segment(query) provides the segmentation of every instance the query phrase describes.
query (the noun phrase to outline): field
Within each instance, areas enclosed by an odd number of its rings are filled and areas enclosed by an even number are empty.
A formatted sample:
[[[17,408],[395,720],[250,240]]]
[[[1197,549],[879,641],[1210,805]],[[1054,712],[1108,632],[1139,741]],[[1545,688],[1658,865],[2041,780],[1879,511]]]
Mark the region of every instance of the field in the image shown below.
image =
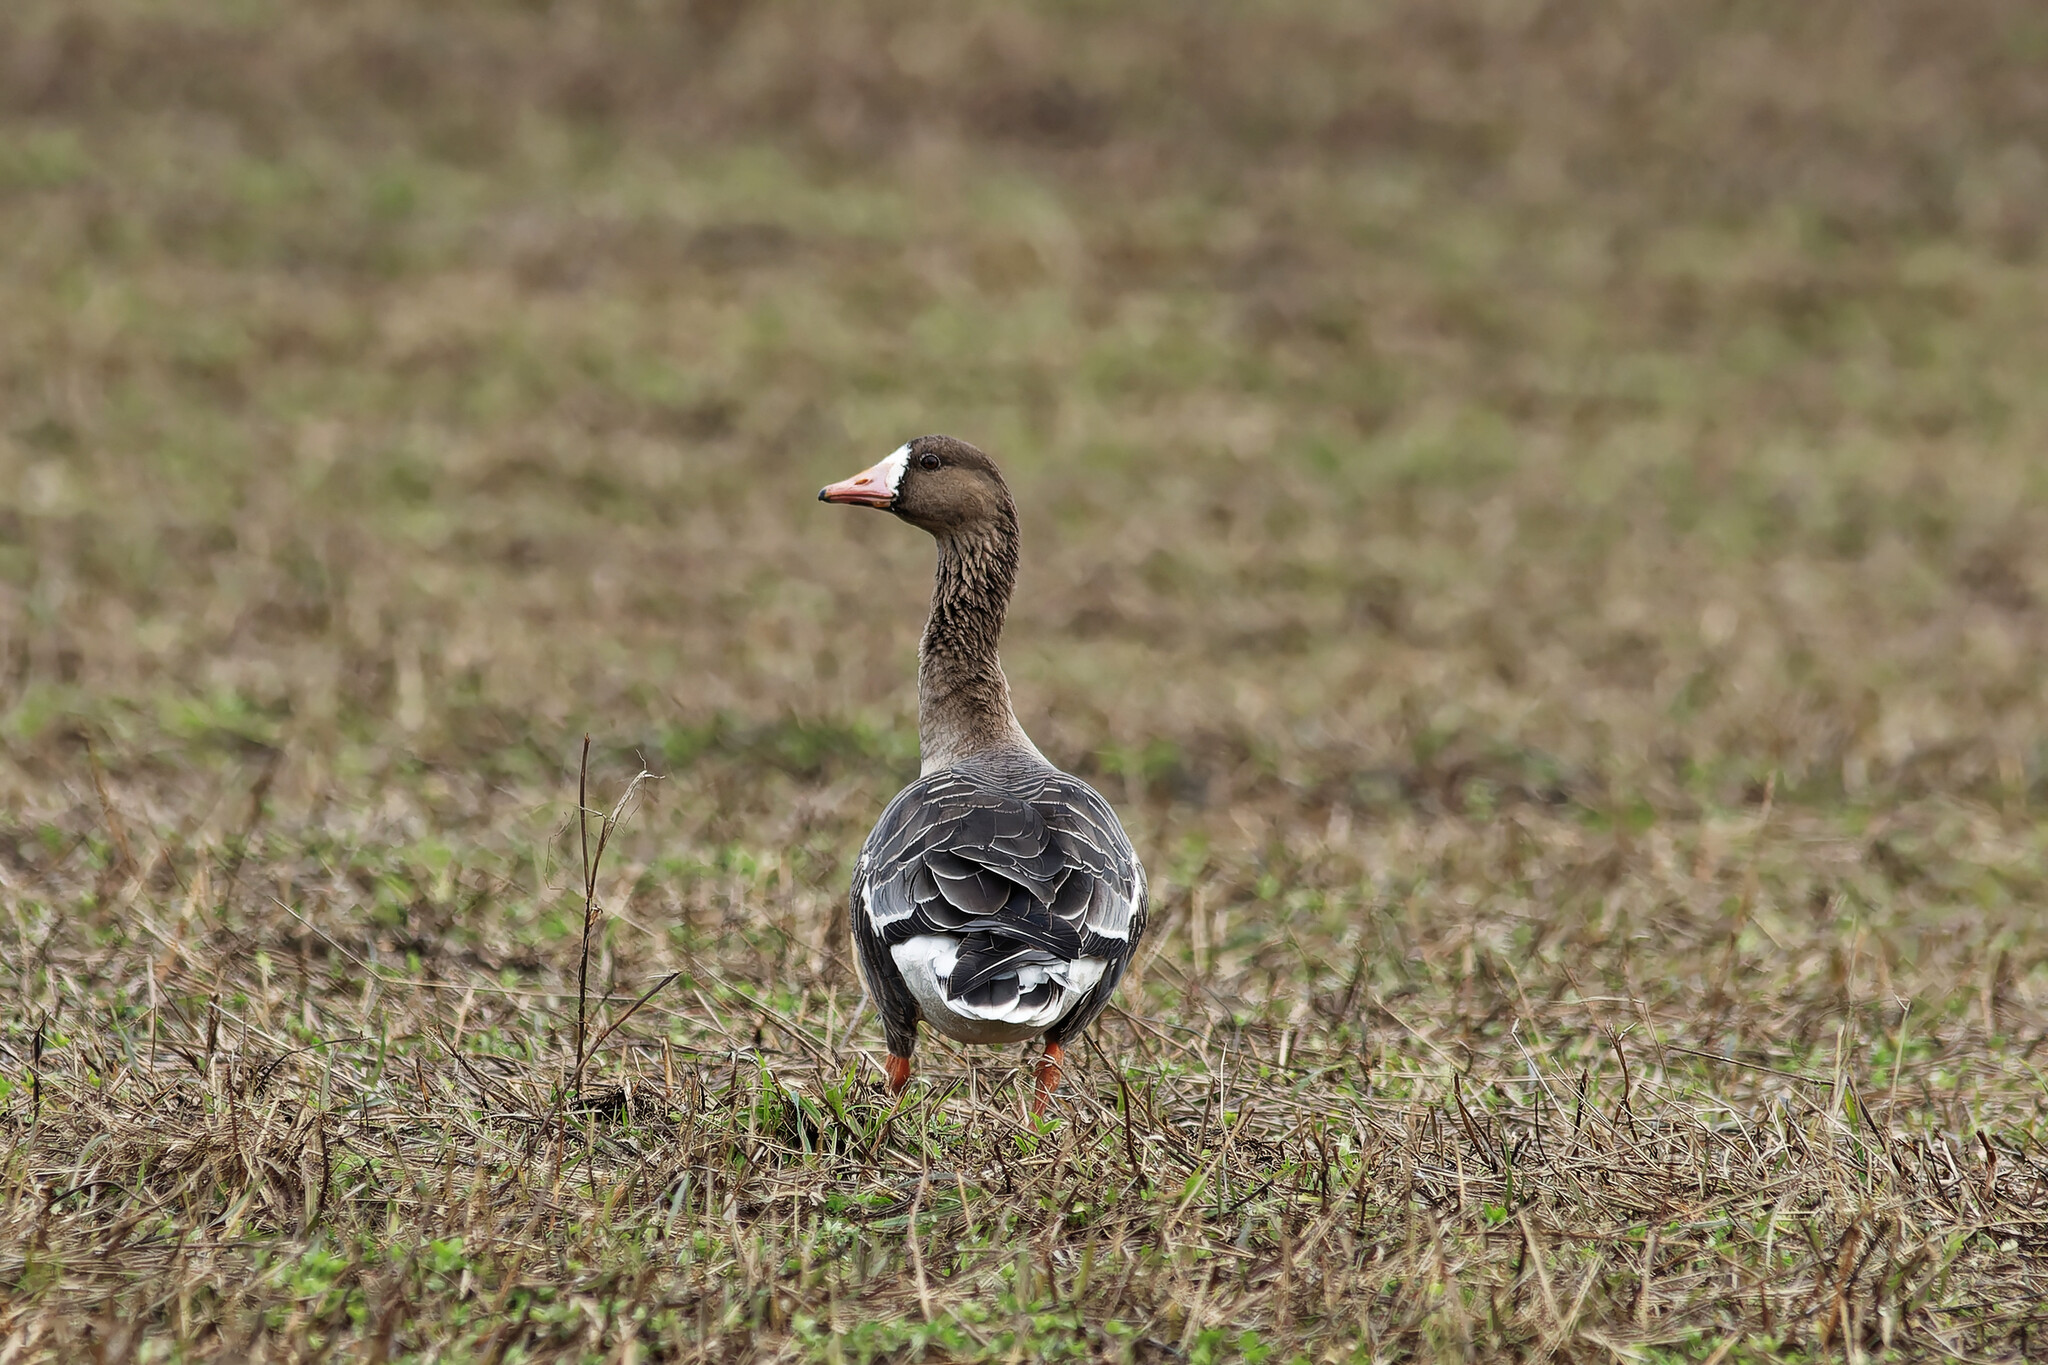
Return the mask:
[[[0,1361],[1449,1361],[2025,1360],[2048,1347],[2048,80],[2048,19],[2033,0],[959,3],[548,0],[15,0],[0,16]],[[1027,540],[1004,656],[1027,730],[1116,804],[1152,875],[1154,924],[1137,968],[1044,1122],[1026,1111],[1027,1053],[926,1044],[902,1104],[884,1095],[841,918],[853,854],[885,800],[917,769],[912,661],[931,569],[923,535],[813,495],[926,430],[973,439],[1005,462]]]

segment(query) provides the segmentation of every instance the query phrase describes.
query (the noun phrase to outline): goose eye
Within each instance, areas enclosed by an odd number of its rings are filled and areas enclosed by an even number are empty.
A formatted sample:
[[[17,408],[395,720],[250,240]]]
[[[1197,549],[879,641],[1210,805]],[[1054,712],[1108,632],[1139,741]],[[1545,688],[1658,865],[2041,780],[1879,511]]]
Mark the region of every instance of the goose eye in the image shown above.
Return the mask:
[[[942,463],[942,458],[935,452],[925,452],[919,456],[920,467],[928,471],[938,469]]]

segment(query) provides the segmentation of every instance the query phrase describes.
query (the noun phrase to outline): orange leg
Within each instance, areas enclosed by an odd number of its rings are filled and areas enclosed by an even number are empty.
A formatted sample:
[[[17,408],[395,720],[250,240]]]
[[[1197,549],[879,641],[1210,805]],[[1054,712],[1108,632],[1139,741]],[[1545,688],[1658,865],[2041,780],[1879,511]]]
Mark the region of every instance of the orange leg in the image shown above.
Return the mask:
[[[1047,1044],[1036,1071],[1037,1086],[1033,1104],[1033,1114],[1042,1114],[1054,1091],[1059,1087],[1062,1077],[1063,1048],[1058,1044]]]
[[[898,1056],[892,1053],[887,1056],[884,1067],[889,1093],[893,1095],[900,1095],[907,1085],[912,1073],[912,1063],[909,1057]]]

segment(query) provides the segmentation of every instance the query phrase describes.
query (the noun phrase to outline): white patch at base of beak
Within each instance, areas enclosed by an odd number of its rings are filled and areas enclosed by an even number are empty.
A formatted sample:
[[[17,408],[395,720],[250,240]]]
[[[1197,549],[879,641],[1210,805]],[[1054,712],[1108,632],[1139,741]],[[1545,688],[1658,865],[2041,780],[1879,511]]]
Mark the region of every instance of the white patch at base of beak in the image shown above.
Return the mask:
[[[900,485],[907,469],[911,446],[906,443],[899,447],[874,468],[892,497],[900,491]]]

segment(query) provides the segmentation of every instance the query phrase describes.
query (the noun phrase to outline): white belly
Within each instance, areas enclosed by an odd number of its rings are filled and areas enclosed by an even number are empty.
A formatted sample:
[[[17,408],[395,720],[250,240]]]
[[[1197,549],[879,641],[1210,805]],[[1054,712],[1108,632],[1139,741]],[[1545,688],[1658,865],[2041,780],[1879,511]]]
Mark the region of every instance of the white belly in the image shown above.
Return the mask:
[[[942,983],[950,977],[960,948],[959,940],[949,935],[932,934],[916,936],[892,948],[890,954],[928,1024],[957,1041],[982,1044],[1010,1043],[1034,1037],[1053,1025],[1100,980],[1107,963],[1093,958],[1023,969],[1027,972],[1043,972],[1060,986],[1050,1002],[1029,1009],[1021,1004],[990,1012],[948,997]]]

